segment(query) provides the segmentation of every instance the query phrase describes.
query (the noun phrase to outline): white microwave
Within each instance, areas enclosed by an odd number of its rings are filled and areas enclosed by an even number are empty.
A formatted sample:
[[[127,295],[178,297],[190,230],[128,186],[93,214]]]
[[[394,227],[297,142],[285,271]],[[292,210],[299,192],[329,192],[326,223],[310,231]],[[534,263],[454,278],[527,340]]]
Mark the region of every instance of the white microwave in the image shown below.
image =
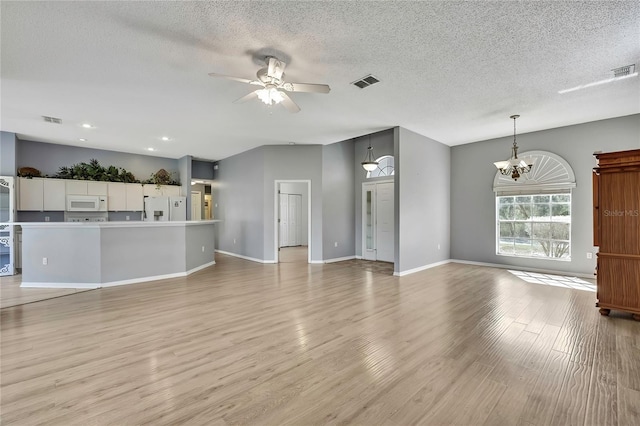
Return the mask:
[[[67,201],[66,208],[67,211],[88,212],[107,212],[107,196],[89,195],[67,195],[66,200]]]

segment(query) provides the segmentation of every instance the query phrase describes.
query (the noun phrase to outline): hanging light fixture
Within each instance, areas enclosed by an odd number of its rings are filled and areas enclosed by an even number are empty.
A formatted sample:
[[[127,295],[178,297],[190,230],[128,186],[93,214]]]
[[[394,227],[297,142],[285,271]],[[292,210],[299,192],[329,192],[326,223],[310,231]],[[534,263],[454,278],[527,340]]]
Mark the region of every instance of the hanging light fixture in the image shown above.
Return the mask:
[[[372,171],[376,169],[377,168],[379,163],[376,161],[371,144],[371,135],[369,135],[369,146],[368,146],[366,155],[364,160],[361,164],[365,171]]]
[[[520,117],[519,115],[513,115],[509,117],[514,120],[514,131],[512,151],[512,155],[510,160],[495,162],[494,164],[498,169],[502,175],[511,175],[511,178],[517,181],[522,175],[530,172],[533,166],[532,162],[528,162],[523,159],[518,159],[518,147],[516,141],[516,119]]]

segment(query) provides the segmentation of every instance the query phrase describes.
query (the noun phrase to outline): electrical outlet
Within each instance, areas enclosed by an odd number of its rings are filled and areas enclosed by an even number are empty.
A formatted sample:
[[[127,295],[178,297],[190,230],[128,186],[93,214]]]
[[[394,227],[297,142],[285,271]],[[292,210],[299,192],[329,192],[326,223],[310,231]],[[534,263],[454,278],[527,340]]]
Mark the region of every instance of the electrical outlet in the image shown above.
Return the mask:
[[[45,222],[49,222],[50,221],[50,217],[49,216],[45,216]]]
[[[48,259],[47,257],[43,257],[42,259],[42,263],[43,265],[47,265],[48,263]]]
[[[236,240],[234,237],[233,242],[235,244],[236,244]]]
[[[125,217],[126,221],[129,221],[130,220],[130,216],[128,215]]]
[[[587,259],[592,259],[593,255],[593,253],[591,252],[587,252],[586,255]]]
[[[205,246],[202,246],[202,252],[205,252]]]
[[[437,246],[438,251],[439,250],[441,249],[441,245],[439,243]]]
[[[334,247],[338,247],[338,242],[334,242]]]

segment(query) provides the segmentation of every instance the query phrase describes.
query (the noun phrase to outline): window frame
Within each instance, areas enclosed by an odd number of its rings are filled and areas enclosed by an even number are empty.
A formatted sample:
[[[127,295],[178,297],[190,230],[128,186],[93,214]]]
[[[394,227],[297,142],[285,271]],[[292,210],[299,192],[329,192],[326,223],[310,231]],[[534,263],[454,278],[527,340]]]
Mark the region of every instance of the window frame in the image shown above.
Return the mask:
[[[371,176],[372,171],[367,171],[366,175],[366,179],[389,178],[391,178],[395,176],[395,159],[393,155],[384,155],[374,160],[379,163],[381,162],[381,160],[389,158],[394,161],[393,162],[393,166],[392,167],[393,169],[391,174],[380,175],[376,176]],[[373,170],[379,170],[381,171],[380,165],[378,164],[377,168]],[[389,167],[391,166],[387,166],[385,167]]]
[[[515,258],[522,258],[570,262],[572,259],[572,202],[573,198],[571,192],[549,192],[513,194],[496,194],[495,197],[495,245],[496,255]],[[555,244],[562,243],[569,243],[565,257],[561,257],[534,255],[532,251],[528,254],[518,254],[515,246],[518,238],[514,233],[512,238],[514,246],[513,253],[501,252],[501,223],[524,224],[530,224],[528,237],[529,243],[533,248],[534,241],[546,241],[549,245],[548,251],[552,251]],[[527,204],[515,202],[517,197],[530,197],[529,205],[532,213],[535,206],[542,206],[546,204],[549,210],[548,220],[544,221],[538,220],[533,220],[534,216],[531,212],[528,219],[516,219],[514,211],[513,219],[501,219],[500,214],[501,199],[508,198],[513,198],[513,205],[527,205]],[[534,224],[556,224],[563,223],[568,224],[568,239],[552,238],[552,226],[548,226],[550,234],[548,238],[535,238],[533,232]],[[568,205],[569,210],[568,215],[568,221],[553,221],[553,205]],[[563,195],[569,198],[567,202],[553,201],[553,196]],[[534,197],[549,197],[549,201],[536,203]]]

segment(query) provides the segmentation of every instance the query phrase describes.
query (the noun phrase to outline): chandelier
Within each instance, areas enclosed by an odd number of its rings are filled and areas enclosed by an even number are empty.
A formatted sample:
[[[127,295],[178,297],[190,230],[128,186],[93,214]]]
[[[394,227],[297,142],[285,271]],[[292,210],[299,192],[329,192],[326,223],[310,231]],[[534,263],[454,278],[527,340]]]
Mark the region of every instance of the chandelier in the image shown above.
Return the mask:
[[[512,153],[510,160],[494,162],[494,164],[499,171],[503,175],[509,176],[516,181],[524,174],[529,173],[533,167],[533,163],[518,158],[518,147],[516,141],[516,119],[520,117],[519,115],[513,115],[509,117],[514,120],[514,131]]]
[[[371,144],[371,135],[369,135],[369,146],[368,146],[366,155],[364,161],[360,163],[364,169],[365,170],[369,172],[375,170],[378,166],[379,163],[375,160],[375,158]]]

